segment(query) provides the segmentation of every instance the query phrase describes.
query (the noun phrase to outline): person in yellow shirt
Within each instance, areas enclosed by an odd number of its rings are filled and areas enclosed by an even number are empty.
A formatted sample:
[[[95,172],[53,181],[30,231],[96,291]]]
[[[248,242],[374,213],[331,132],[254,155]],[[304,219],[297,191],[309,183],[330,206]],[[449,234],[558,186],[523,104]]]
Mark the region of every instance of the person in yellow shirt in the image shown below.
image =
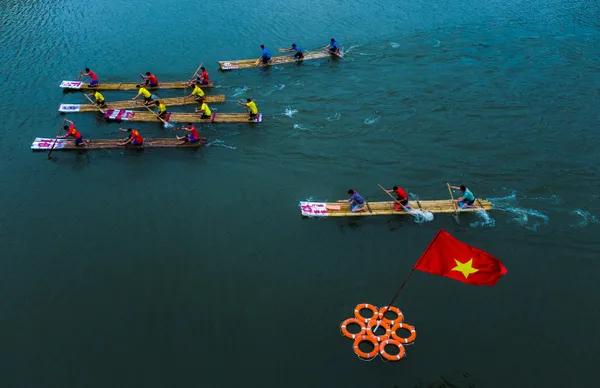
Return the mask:
[[[159,101],[161,100],[156,100],[155,103],[159,110],[158,117],[163,119],[164,120],[165,120],[167,116],[167,112],[166,107],[163,102]]]
[[[142,96],[143,94],[145,106],[152,102],[152,94],[144,87],[140,85],[136,85],[136,88],[138,88],[138,94],[131,100],[136,100],[141,94]]]
[[[247,98],[245,103],[244,103],[240,100],[238,100],[238,104],[242,105],[246,110],[249,114],[249,120],[255,120],[259,112],[257,107],[255,103],[252,99],[248,98]]]
[[[194,88],[192,92],[189,96],[185,97],[188,98],[194,96],[196,101],[199,101],[204,98],[205,94],[201,88],[199,87],[200,85],[200,81],[197,81]]]
[[[200,100],[201,106],[199,109],[196,109],[196,112],[200,113],[201,111],[201,119],[208,119],[212,117],[212,113],[210,109],[206,103],[204,98],[203,98]]]
[[[103,108],[101,107],[106,107],[105,100],[102,94],[100,93],[96,90],[97,91],[94,91],[93,95],[95,99],[97,106]]]

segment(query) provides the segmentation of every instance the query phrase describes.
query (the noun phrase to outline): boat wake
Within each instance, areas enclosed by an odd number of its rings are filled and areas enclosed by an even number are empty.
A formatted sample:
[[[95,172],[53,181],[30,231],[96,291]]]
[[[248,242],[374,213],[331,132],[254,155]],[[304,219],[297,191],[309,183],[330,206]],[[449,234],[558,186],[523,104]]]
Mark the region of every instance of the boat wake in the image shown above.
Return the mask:
[[[244,94],[245,92],[249,90],[250,89],[246,86],[245,86],[241,88],[235,88],[234,91],[235,89],[233,96],[238,97]]]
[[[415,210],[410,212],[411,216],[413,216],[414,222],[418,224],[422,224],[426,222],[430,222],[434,220],[434,216],[432,212],[428,211]]]
[[[473,222],[468,226],[473,227],[482,227],[493,228],[495,225],[495,219],[491,217],[487,211],[483,210],[479,211],[474,212],[474,213],[477,217],[480,220],[478,221]]]
[[[510,196],[495,198],[486,198],[492,203],[495,210],[504,211],[510,213],[514,216],[512,222],[522,226],[531,231],[536,231],[543,225],[548,225],[549,221],[549,216],[537,210],[518,206],[516,192],[512,192]],[[556,196],[551,196],[553,197],[543,199],[554,201],[561,200]],[[539,200],[543,198],[535,198]]]
[[[576,223],[570,225],[570,228],[579,228],[579,229],[583,228],[592,223],[592,224],[596,224],[599,222],[597,217],[596,217],[592,215],[587,211],[582,209],[577,209],[572,212],[577,216],[578,220]]]
[[[293,117],[298,111],[297,109],[293,109],[289,107],[286,107],[284,113],[282,114],[288,117]]]
[[[226,148],[232,150],[236,150],[237,148],[238,147],[228,145],[224,143],[224,141],[219,139],[215,139],[215,140],[206,144],[207,147],[219,147]]]

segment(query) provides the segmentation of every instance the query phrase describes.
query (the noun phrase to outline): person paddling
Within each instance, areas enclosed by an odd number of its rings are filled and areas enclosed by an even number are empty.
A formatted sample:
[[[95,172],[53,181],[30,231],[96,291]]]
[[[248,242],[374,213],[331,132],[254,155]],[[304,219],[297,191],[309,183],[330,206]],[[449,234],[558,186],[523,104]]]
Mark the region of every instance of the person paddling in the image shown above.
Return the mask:
[[[119,131],[129,133],[129,136],[121,142],[120,141],[119,145],[125,145],[130,144],[136,146],[140,146],[144,144],[144,139],[138,130],[134,128],[126,128],[128,129],[119,128]]]
[[[364,207],[365,202],[364,200],[356,190],[350,189],[347,194],[351,197],[347,200],[343,200],[340,202],[346,202],[350,203],[351,212],[355,213],[360,212],[365,210]]]
[[[89,76],[91,79],[89,86],[97,86],[99,82],[97,75],[92,71],[88,68],[85,68],[85,72],[80,71],[80,73],[78,79],[82,76]]]
[[[167,116],[167,111],[166,107],[162,101],[158,100],[156,100],[155,103],[159,110],[158,117],[164,120],[166,120]]]
[[[245,103],[244,104],[242,100],[238,100],[237,102],[244,107],[249,114],[249,119],[247,120],[255,120],[257,117],[258,113],[258,109],[256,105],[251,98],[247,98]]]
[[[475,197],[471,191],[463,185],[459,186],[449,186],[450,188],[455,190],[459,190],[462,192],[462,196],[457,199],[458,205],[459,203],[460,208],[474,208]]]
[[[200,101],[201,107],[196,109],[196,112],[201,113],[201,119],[209,119],[212,117],[212,113],[210,109],[206,103],[204,98],[203,97]]]
[[[295,52],[294,57],[296,59],[300,59],[304,58],[304,51],[301,47],[297,46],[294,42],[294,44],[292,44],[290,48],[284,49],[282,50],[289,52]]]
[[[257,64],[258,62],[262,62],[264,64],[266,64],[270,62],[271,60],[271,55],[267,48],[263,45],[260,46],[262,53],[261,57],[257,60]]]
[[[199,81],[197,81],[191,94],[190,95],[185,97],[186,98],[194,97],[196,101],[201,101],[199,100],[204,99],[205,94],[201,88],[200,89],[201,82]]]
[[[410,210],[410,208],[408,205],[408,196],[405,190],[397,186],[393,186],[393,190],[385,190],[386,192],[395,194],[397,198],[397,202],[395,204],[395,209],[396,211],[403,210],[403,209]]]
[[[157,87],[158,85],[159,84],[157,79],[156,76],[149,72],[148,73],[147,71],[145,76],[140,73],[140,76],[145,80],[144,84],[147,86],[152,87]]]
[[[201,67],[201,73],[198,80],[199,80],[202,85],[209,85],[210,83],[209,75],[205,68],[206,67]]]
[[[105,100],[103,96],[99,91],[95,90],[93,94],[92,95],[94,96],[95,100],[97,106],[101,108],[106,107]]]
[[[65,125],[64,128],[67,132],[65,135],[60,135],[56,137],[62,139],[69,137],[73,137],[75,140],[75,144],[76,146],[87,145],[89,142],[89,140],[84,140],[80,132],[76,129],[74,124],[73,122],[69,120],[64,120],[69,123],[71,124],[69,125]]]
[[[323,47],[324,49],[328,49],[330,53],[338,55],[341,55],[340,49],[338,44],[333,37],[332,39],[331,37],[330,44],[328,45]]]
[[[204,140],[205,143],[205,139],[202,139],[199,135],[199,133],[195,126],[188,122],[187,126],[183,126],[177,129],[179,129],[184,130],[188,132],[185,136],[180,136],[182,137],[177,136],[175,137],[179,140],[184,140],[184,143],[196,143]]]
[[[136,85],[136,88],[138,88],[138,94],[131,100],[137,100],[141,94],[144,98],[144,104],[147,105],[151,103],[153,99],[152,98],[152,94],[144,87],[140,85]]]

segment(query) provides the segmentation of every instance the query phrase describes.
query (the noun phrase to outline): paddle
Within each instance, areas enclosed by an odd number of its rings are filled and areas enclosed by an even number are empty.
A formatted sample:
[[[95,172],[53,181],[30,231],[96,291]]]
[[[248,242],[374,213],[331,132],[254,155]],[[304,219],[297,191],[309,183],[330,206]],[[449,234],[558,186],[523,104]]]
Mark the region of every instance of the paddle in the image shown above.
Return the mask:
[[[458,205],[453,196],[452,190],[448,182],[447,185],[452,201],[453,205],[455,209],[455,213],[457,213],[459,212]]]
[[[143,105],[147,110],[151,112],[164,123],[165,128],[171,128],[174,126],[163,119],[154,111],[147,106],[148,105],[143,104]]]
[[[248,113],[250,112],[248,107],[241,101],[240,100],[236,100],[237,103],[244,108],[244,110]]]
[[[58,136],[59,136],[62,129],[66,121],[66,119],[63,119],[63,121],[60,126],[56,136],[55,139],[55,140],[48,154],[48,159],[51,159],[51,154],[58,140]]]
[[[202,62],[198,67],[192,76],[190,80],[185,83],[185,88],[183,89],[184,93],[184,97],[186,96],[187,92],[186,92],[188,84],[191,83],[195,83],[194,80],[194,79],[198,74],[198,72],[201,68],[204,62]],[[190,87],[193,85],[189,85]]]
[[[388,195],[406,211],[409,212],[412,210],[410,210],[399,201],[392,195],[383,187],[379,184],[377,185]]]
[[[107,112],[103,110],[89,97],[89,95],[84,93],[84,95],[90,102],[93,105],[103,114],[104,114]]]

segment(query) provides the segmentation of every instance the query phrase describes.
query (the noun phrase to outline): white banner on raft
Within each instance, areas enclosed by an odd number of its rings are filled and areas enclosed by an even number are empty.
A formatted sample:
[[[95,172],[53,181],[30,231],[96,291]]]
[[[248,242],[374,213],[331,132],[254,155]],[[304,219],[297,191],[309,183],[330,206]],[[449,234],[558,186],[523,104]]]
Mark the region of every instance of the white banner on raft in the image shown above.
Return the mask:
[[[76,89],[80,89],[83,84],[83,82],[79,81],[69,81],[63,80],[60,85],[61,88]]]
[[[317,216],[321,217],[328,216],[328,211],[326,203],[308,202],[300,202],[301,212],[303,216],[313,217]]]
[[[59,112],[67,112],[65,113],[74,112],[79,112],[80,110],[81,105],[79,104],[60,104],[59,108],[58,109]]]
[[[35,139],[31,146],[31,150],[50,150],[54,144],[54,149],[60,149],[65,147],[67,143],[66,139],[41,138],[35,138]]]

